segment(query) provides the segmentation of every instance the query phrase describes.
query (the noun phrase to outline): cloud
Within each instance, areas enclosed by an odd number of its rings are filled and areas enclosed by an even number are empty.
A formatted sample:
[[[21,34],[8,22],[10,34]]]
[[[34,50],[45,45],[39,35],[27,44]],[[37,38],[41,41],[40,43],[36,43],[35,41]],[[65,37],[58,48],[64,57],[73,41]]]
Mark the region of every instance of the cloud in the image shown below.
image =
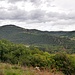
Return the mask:
[[[0,20],[14,20],[22,22],[24,22],[24,21],[28,23],[43,23],[50,22],[54,22],[55,25],[57,23],[58,24],[62,25],[63,23],[67,24],[66,23],[68,24],[70,21],[70,24],[75,22],[73,22],[75,19],[75,14],[71,13],[73,14],[69,13],[70,14],[56,12],[47,12],[43,10],[39,9],[33,10],[29,12],[28,12],[24,10],[22,10],[16,7],[17,6],[11,6],[13,7],[8,8],[10,9],[4,10],[4,8],[1,10],[0,11],[1,16],[0,14]],[[68,21],[69,21],[69,22],[68,23]],[[56,22],[56,23],[55,23],[55,22]]]
[[[32,10],[29,14],[29,18],[32,20],[38,20],[38,22],[42,21],[42,20],[46,14],[46,12],[42,10],[38,9],[36,10]]]
[[[46,5],[47,6],[51,6],[51,3],[55,0],[29,0],[34,6],[42,8],[41,7],[41,6]]]
[[[13,9],[8,9],[8,11],[6,10],[0,10],[0,15],[1,13],[0,18],[0,20],[14,20],[18,21],[19,20],[23,20],[21,19],[26,20],[27,18],[26,19],[27,12],[25,11],[23,11],[17,8],[18,9],[14,8],[11,8]]]
[[[9,3],[14,3],[22,1],[24,1],[24,2],[28,0],[8,0]]]
[[[40,6],[42,4],[42,0],[30,0],[31,3],[36,6]]]
[[[35,4],[40,4],[41,0],[9,0],[7,1],[11,3],[22,2],[20,1],[27,2],[31,2]]]
[[[8,0],[9,3],[12,3],[23,2],[21,1],[25,2],[29,2],[33,4],[35,6],[41,6],[43,4],[47,4],[49,6],[51,3],[52,2],[55,0]]]
[[[67,25],[68,27],[69,25],[69,29],[73,24],[74,27],[75,21],[75,12],[74,8],[75,4],[74,6],[75,1],[72,2],[71,0],[67,1],[69,0],[62,1],[64,0],[57,1],[59,0],[0,0],[0,15],[1,13],[0,18],[0,22],[4,21],[2,22],[5,22],[6,20],[7,23],[14,22],[18,24],[22,23],[23,25],[23,23],[28,25],[32,28],[33,26],[33,28],[37,28],[42,30],[42,29],[46,30],[46,29],[50,30],[48,29],[54,30],[52,29],[57,30],[63,30],[61,29],[65,30],[63,29],[67,30],[65,29],[66,27],[68,31]],[[53,6],[55,7],[52,7]]]
[[[4,7],[0,7],[0,11],[1,10],[7,9]]]
[[[48,30],[49,25],[53,25],[50,27],[54,26],[52,27],[56,26],[54,27],[58,26],[56,27],[61,26],[59,28],[61,29],[62,26],[71,25],[75,24],[74,20],[75,22],[75,13],[74,12],[66,13],[68,12],[64,13],[66,12],[61,12],[61,13],[57,11],[55,12],[52,11],[46,12],[46,10],[39,9],[37,8],[33,10],[29,11],[24,10],[24,8],[22,9],[17,6],[16,3],[14,5],[14,2],[18,2],[19,1],[20,2],[21,1],[25,1],[25,2],[29,0],[8,0],[12,3],[9,3],[7,7],[3,6],[0,6],[0,15],[1,13],[0,17],[0,21],[10,20],[11,21],[12,20],[18,22],[23,22],[21,23],[25,22],[27,24],[34,24],[34,26],[37,22],[40,26],[42,24],[41,28],[42,27],[46,27],[42,25],[46,24]],[[40,5],[42,1],[43,5],[46,1],[46,5],[49,1],[49,3],[53,0],[43,0],[45,1],[41,0],[38,2],[38,0],[30,0],[31,3],[36,5],[38,8],[39,3]]]
[[[19,9],[15,6],[13,6],[9,8],[8,11],[3,9],[4,10],[0,10],[0,15],[1,13],[0,18],[0,20],[9,20],[7,19],[11,20],[22,21],[32,22],[30,21],[35,22],[43,22],[44,18],[44,17],[46,14],[46,12],[42,10],[39,9],[30,11],[31,12],[28,12],[24,10]]]

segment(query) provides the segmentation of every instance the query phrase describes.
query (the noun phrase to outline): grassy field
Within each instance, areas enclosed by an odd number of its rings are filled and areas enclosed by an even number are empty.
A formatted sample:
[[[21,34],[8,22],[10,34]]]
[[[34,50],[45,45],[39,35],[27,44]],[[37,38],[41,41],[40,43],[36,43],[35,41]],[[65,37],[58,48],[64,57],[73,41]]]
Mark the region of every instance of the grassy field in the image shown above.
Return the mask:
[[[0,75],[65,75],[61,73],[63,72],[59,72],[55,73],[55,74],[50,71],[46,70],[41,70],[39,71],[32,67],[28,68],[29,67],[22,67],[15,65],[8,64],[2,63],[0,63]]]

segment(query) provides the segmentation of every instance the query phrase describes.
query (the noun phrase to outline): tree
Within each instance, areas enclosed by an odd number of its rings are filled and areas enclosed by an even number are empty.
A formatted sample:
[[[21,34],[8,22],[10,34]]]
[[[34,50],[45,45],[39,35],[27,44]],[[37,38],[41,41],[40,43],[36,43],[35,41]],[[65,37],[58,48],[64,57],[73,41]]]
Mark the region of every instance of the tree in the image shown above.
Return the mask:
[[[73,67],[70,59],[66,53],[58,53],[52,58],[56,61],[52,64],[56,64],[54,66],[57,70],[61,71],[67,75],[71,75],[71,71],[72,73],[74,69]]]

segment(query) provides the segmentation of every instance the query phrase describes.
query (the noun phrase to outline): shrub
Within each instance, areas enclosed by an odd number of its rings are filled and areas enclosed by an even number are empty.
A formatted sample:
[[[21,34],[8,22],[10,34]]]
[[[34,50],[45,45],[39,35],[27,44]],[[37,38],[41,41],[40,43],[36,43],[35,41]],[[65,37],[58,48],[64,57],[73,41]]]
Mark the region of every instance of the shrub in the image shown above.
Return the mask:
[[[70,59],[66,53],[58,53],[52,58],[55,60],[53,64],[53,68],[54,66],[57,70],[61,71],[67,75],[71,75],[72,71],[73,73],[74,68],[73,67]]]

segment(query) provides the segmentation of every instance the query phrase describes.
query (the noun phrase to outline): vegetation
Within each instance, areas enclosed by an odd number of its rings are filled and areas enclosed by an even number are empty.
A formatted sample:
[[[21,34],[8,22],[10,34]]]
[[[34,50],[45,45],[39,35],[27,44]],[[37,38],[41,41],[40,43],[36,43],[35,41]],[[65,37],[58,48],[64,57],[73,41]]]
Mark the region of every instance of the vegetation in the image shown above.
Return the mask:
[[[24,66],[27,67],[25,66],[32,67],[30,66],[36,67],[37,66],[41,68],[39,69],[44,69],[42,70],[47,69],[50,71],[52,70],[52,72],[55,72],[60,71],[64,73],[66,75],[72,75],[74,73],[75,75],[74,70],[75,72],[75,63],[74,59],[75,61],[75,56],[69,55],[65,53],[61,52],[63,53],[49,54],[48,52],[44,52],[40,50],[36,47],[31,46],[29,47],[24,46],[26,45],[20,44],[15,44],[10,42],[6,40],[0,40],[0,62],[14,64],[16,64],[20,66]],[[18,75],[16,74],[11,74],[14,75]],[[10,73],[12,71],[11,69]],[[71,58],[72,57],[74,58]]]
[[[1,26],[0,29],[0,39],[6,39],[11,41],[12,42],[20,44],[30,45],[31,47],[31,45],[35,47],[37,46],[40,50],[46,51],[53,54],[57,52],[63,51],[64,52],[65,51],[70,54],[71,54],[75,53],[75,45],[74,47],[75,42],[74,37],[75,39],[75,32],[74,31],[70,32],[60,32],[62,31],[57,32],[53,32],[41,31],[33,29],[27,29],[21,28],[17,26],[13,25],[4,25],[6,26]]]
[[[70,32],[51,32],[35,30],[36,29],[32,30],[25,29],[12,25],[7,26],[9,25],[0,27],[0,40],[1,38],[0,42],[0,75],[37,75],[36,72],[37,71],[32,72],[30,68],[33,67],[32,71],[33,69],[34,71],[34,67],[39,67],[41,71],[44,70],[43,72],[47,71],[49,71],[48,73],[48,75],[50,75],[52,71],[54,73],[58,72],[61,72],[65,74],[63,75],[74,75],[75,73],[75,45],[74,47],[75,43],[75,33],[74,31]],[[41,73],[41,74],[37,74],[39,75],[43,75],[45,74],[42,74],[42,72],[38,72]],[[18,66],[12,66],[16,64]],[[26,70],[26,71],[23,69],[21,68],[25,68]],[[4,63],[10,63],[8,64],[3,64]],[[27,70],[26,67],[29,67]],[[1,66],[2,63],[3,66]],[[11,41],[6,41],[9,40]],[[12,65],[9,64],[14,64]],[[8,39],[6,40],[4,39]],[[46,75],[47,75],[46,73],[45,75]]]
[[[2,63],[0,63],[0,75],[54,75],[54,73],[50,73],[52,72],[46,70],[42,71],[35,70],[33,67],[28,68],[30,67],[23,67],[15,65],[13,65],[6,63],[8,64]],[[56,74],[63,75],[65,75],[61,72],[57,72]]]

